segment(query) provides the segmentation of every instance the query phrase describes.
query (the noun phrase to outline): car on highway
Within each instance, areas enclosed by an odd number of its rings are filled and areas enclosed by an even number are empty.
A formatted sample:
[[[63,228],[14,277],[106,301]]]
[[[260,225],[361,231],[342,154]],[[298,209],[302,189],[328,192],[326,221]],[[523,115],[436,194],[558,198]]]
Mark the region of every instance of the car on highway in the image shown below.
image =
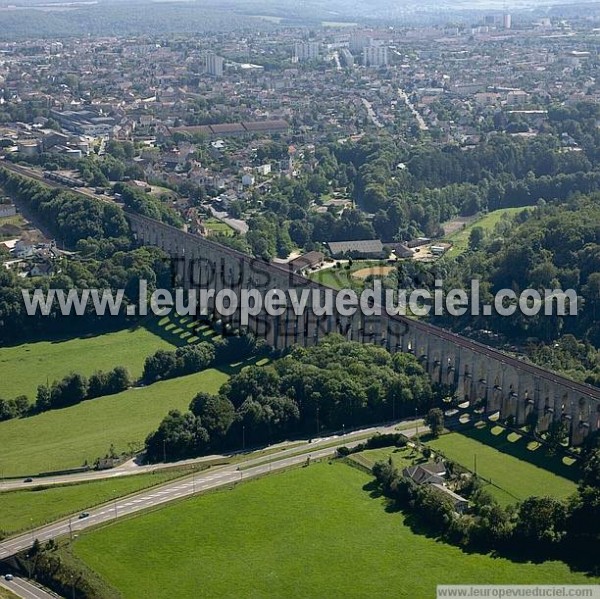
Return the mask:
[[[29,478],[24,479],[23,483],[29,483],[33,482],[33,479],[29,477]]]
[[[4,578],[7,581],[12,581],[14,577],[13,576],[13,575],[9,573],[5,575]]]
[[[91,515],[87,512],[83,512],[79,515],[79,519],[82,519],[87,518]]]

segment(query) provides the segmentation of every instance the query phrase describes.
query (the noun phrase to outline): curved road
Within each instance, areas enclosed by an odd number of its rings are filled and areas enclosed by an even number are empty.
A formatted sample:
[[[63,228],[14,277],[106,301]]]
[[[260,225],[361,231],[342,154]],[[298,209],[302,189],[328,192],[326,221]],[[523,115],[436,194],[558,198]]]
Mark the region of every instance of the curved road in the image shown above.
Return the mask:
[[[47,476],[31,477],[33,482],[25,483],[23,477],[0,480],[0,491],[26,490],[41,486],[48,486],[90,482],[100,480],[147,473],[152,473],[159,470],[182,466],[229,459],[232,455],[212,455],[195,459],[176,462],[146,465],[138,465],[133,459],[113,469],[101,470],[91,470],[86,472],[53,476]]]
[[[340,436],[318,439],[304,446],[291,448],[274,455],[266,455],[250,459],[237,465],[220,466],[187,476],[116,500],[90,510],[88,517],[80,518],[78,514],[32,530],[15,537],[10,538],[0,543],[0,561],[31,547],[35,538],[42,542],[68,535],[72,536],[82,530],[209,490],[230,485],[266,474],[305,463],[308,457],[318,459],[334,455],[338,447],[345,446],[352,447],[363,441],[366,434],[396,432],[397,423],[389,426],[367,428]],[[403,429],[402,434],[410,435],[415,432],[409,429]],[[322,446],[331,443],[327,448]]]
[[[256,456],[236,465],[218,466],[121,498],[88,511],[89,516],[81,518],[76,514],[9,539],[0,543],[0,561],[30,547],[35,539],[43,542],[50,539],[68,535],[75,536],[79,531],[151,508],[213,489],[230,485],[306,462],[308,456],[317,459],[334,455],[338,447],[345,445],[351,447],[363,441],[366,434],[397,432],[398,423],[349,432],[344,435],[335,435],[314,440],[310,443],[286,449],[283,443],[281,453]],[[16,576],[11,582],[0,578],[0,586],[8,589],[21,599],[55,599],[60,597],[30,580]],[[207,456],[202,458],[172,464],[154,465],[149,468],[168,467],[217,459],[225,456]],[[122,466],[123,470],[115,474],[119,476],[143,472],[145,467],[135,467],[128,463]],[[80,481],[82,475],[53,477],[51,484]],[[116,475],[110,472],[85,473],[87,481]],[[403,420],[403,424],[412,424],[421,421]],[[404,434],[411,435],[415,430],[403,429]],[[15,483],[31,489],[31,483]],[[45,479],[38,479],[44,483],[49,484]]]

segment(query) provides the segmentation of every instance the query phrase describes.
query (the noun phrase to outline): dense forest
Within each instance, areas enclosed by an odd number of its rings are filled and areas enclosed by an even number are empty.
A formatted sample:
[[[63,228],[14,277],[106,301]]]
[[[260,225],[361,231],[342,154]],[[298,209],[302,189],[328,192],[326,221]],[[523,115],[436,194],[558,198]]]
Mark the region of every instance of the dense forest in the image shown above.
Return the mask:
[[[471,279],[480,279],[482,292],[481,302],[490,302],[494,293],[502,289],[512,289],[518,293],[529,288],[541,291],[548,289],[575,289],[579,298],[577,316],[545,316],[542,310],[537,316],[526,316],[517,312],[513,318],[507,318],[493,314],[489,317],[466,315],[460,318],[440,319],[441,323],[459,331],[466,327],[494,329],[512,339],[532,338],[553,346],[532,348],[532,356],[541,365],[566,372],[578,379],[595,384],[600,383],[600,326],[598,322],[600,301],[600,193],[589,196],[575,196],[562,205],[541,203],[537,208],[530,209],[512,219],[504,219],[493,232],[471,235],[471,250],[454,260],[443,259],[419,282],[428,281],[430,285],[435,276],[443,277],[446,289],[459,287],[469,289]]]
[[[94,5],[85,5],[74,10],[41,10],[37,9],[5,10],[0,16],[1,38],[7,40],[26,38],[33,39],[78,36],[115,36],[124,37],[138,35],[198,34],[199,32],[230,31],[246,29],[251,24],[253,29],[270,29],[269,22],[246,15],[237,14],[229,9],[210,7],[203,5],[170,3],[158,4],[151,10],[142,2],[129,2],[125,3],[111,2]]]
[[[433,389],[424,369],[413,356],[406,354],[391,355],[385,349],[346,341],[338,335],[331,335],[315,347],[307,348],[296,347],[288,354],[267,367],[248,367],[228,381],[216,396],[200,392],[193,400],[187,412],[171,411],[145,443],[148,461],[175,460],[221,450],[272,443],[296,435],[318,436],[323,432],[369,424],[425,412],[437,402],[441,390]]]
[[[109,256],[116,251],[128,248],[130,244],[128,225],[123,211],[113,204],[105,203],[60,189],[52,188],[12,172],[4,168],[0,168],[0,184],[4,190],[22,204],[30,213],[38,218],[61,245],[84,250],[91,255],[95,255],[100,258]]]
[[[14,270],[0,269],[0,343],[7,343],[38,336],[87,332],[124,326],[125,314],[119,317],[97,316],[91,303],[83,316],[61,316],[59,305],[55,302],[49,315],[27,316],[21,290],[48,289],[76,290],[87,289],[124,289],[124,305],[139,302],[139,279],[148,281],[149,294],[158,287],[167,288],[171,280],[171,267],[166,255],[156,248],[149,247],[134,249],[124,212],[114,205],[49,187],[0,168],[0,184],[29,211],[37,216],[60,243],[79,251],[78,257],[59,259],[54,276],[39,278],[22,278]],[[132,197],[137,198],[141,194],[133,190]]]
[[[379,238],[383,241],[404,241],[420,235],[434,237],[444,235],[440,224],[457,216],[470,216],[500,208],[535,206],[541,201],[558,203],[566,201],[575,194],[590,194],[600,190],[600,170],[597,165],[600,152],[600,135],[595,124],[600,117],[600,107],[590,103],[582,103],[572,107],[552,107],[545,132],[531,139],[513,136],[500,129],[491,133],[475,146],[448,145],[440,147],[424,141],[413,146],[399,145],[388,135],[366,136],[356,142],[332,142],[318,147],[309,159],[310,171],[293,180],[283,179],[274,182],[268,196],[264,198],[260,216],[250,219],[247,240],[253,255],[269,258],[288,255],[294,244],[308,250],[330,241]],[[334,189],[345,189],[353,203],[353,209],[340,210],[332,206],[322,213],[310,209]],[[284,149],[274,142],[263,154],[282,157]],[[565,147],[560,140],[563,133],[578,143],[578,148]]]

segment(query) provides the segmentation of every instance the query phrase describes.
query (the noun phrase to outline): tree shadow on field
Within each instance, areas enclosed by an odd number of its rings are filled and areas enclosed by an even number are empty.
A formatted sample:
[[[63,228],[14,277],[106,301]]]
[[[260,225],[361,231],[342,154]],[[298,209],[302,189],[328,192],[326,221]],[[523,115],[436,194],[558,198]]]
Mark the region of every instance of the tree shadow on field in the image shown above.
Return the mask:
[[[367,483],[362,487],[363,491],[369,492],[369,497],[373,499],[377,499],[383,497],[383,493],[380,487],[375,479]]]
[[[362,487],[363,491],[368,492],[371,499],[383,499],[384,509],[386,513],[396,513],[400,511],[400,509],[394,501],[384,495],[381,489],[376,480],[373,480],[367,483]]]
[[[518,543],[503,543],[494,548],[490,547],[489,540],[473,538],[463,545],[464,539],[452,538],[452,532],[448,538],[441,534],[439,529],[421,515],[404,506],[384,494],[377,480],[373,479],[362,486],[362,490],[369,494],[369,498],[381,501],[386,514],[402,514],[403,518],[402,524],[409,528],[411,533],[457,549],[466,555],[477,555],[486,556],[492,559],[503,559],[518,564],[529,564],[538,565],[554,561],[564,563],[571,571],[584,574],[591,579],[590,583],[597,582],[600,575],[599,545],[597,540],[592,539],[587,542],[573,541],[569,547],[566,543],[555,546],[540,547],[540,543],[536,542],[528,545],[523,542]]]

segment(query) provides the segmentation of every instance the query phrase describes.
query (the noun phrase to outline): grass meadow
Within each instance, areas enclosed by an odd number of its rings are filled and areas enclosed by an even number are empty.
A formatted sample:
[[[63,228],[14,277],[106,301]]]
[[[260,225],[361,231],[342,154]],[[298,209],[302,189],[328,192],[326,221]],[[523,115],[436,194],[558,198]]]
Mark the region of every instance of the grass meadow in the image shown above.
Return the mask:
[[[24,476],[82,466],[85,462],[92,463],[99,457],[104,457],[112,444],[118,453],[142,448],[146,436],[155,429],[170,409],[186,410],[193,396],[200,391],[215,393],[228,378],[226,371],[209,369],[199,373],[166,381],[162,381],[146,387],[133,388],[119,394],[86,401],[65,409],[48,411],[32,417],[7,421],[0,423],[0,436],[2,451],[0,455],[0,477]]]
[[[215,218],[208,218],[203,221],[206,228],[213,232],[217,234],[223,235],[228,237],[233,236],[234,230],[228,225],[226,223]]]
[[[317,271],[309,275],[311,279],[321,284],[337,289],[352,289],[359,290],[364,287],[364,283],[362,279],[354,277],[353,273],[370,267],[387,266],[386,261],[355,260],[349,268],[346,268],[347,263],[343,262],[341,268],[332,267]]]
[[[581,573],[573,572],[563,562],[519,563],[486,555],[469,553],[412,531],[404,515],[387,509],[386,501],[373,490],[372,476],[337,460],[331,464],[324,462],[247,482],[229,489],[186,500],[155,511],[84,533],[74,543],[73,552],[127,599],[258,598],[262,599],[336,597],[351,599],[399,597],[412,599],[434,597],[436,584],[582,584],[594,582]]]
[[[109,370],[117,366],[126,366],[135,380],[141,376],[145,358],[160,349],[171,350],[176,347],[201,340],[208,340],[215,335],[206,325],[198,326],[192,318],[172,316],[163,318],[149,317],[135,327],[118,331],[76,338],[43,340],[0,348],[0,398],[11,399],[19,395],[27,395],[31,402],[35,400],[38,385],[57,380],[73,371],[88,376],[98,370]]]
[[[426,443],[434,450],[439,451],[448,458],[479,474],[482,478],[493,481],[485,487],[501,504],[513,504],[530,496],[550,495],[563,499],[577,491],[575,482],[548,469],[503,452],[491,445],[458,433],[449,433]]]
[[[146,328],[140,327],[100,335],[66,340],[44,341],[0,348],[0,397],[10,399],[22,394],[27,395],[31,402],[35,400],[37,386],[59,379],[71,372],[77,372],[88,376],[97,370],[109,370],[120,365],[126,366],[135,379],[141,375],[145,358],[159,349],[173,349],[173,344]]]
[[[471,232],[474,227],[481,227],[486,231],[492,231],[497,223],[503,218],[505,214],[512,216],[522,211],[524,208],[520,207],[518,208],[508,208],[496,210],[491,212],[469,224],[464,228],[446,237],[445,240],[452,242],[453,246],[448,253],[449,256],[454,258],[465,252],[468,248],[469,237]]]

